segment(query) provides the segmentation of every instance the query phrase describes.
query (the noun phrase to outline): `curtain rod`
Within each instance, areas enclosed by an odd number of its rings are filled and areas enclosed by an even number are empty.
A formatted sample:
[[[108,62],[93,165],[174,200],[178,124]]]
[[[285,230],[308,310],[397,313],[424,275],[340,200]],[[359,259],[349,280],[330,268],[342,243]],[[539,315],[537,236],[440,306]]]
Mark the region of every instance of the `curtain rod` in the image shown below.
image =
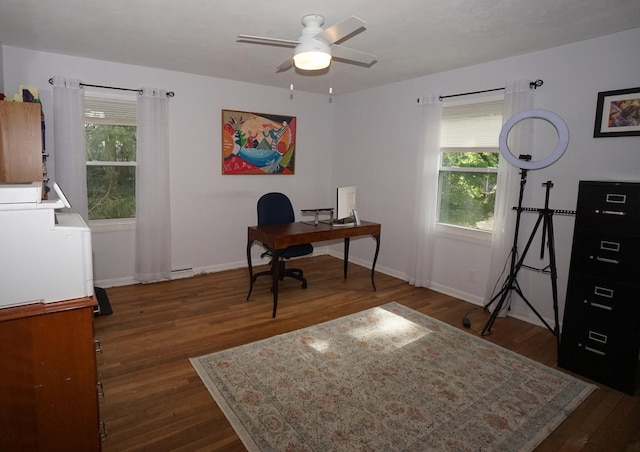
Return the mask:
[[[133,89],[117,87],[107,86],[102,85],[88,84],[80,82],[79,85],[82,86],[100,88],[111,89],[116,90],[136,92],[139,94],[142,94],[142,89]],[[166,96],[171,98],[175,96],[175,93],[172,91],[167,91]],[[53,85],[55,79],[51,78],[48,80],[49,84]]]
[[[506,89],[503,87],[499,87],[501,88],[496,88],[484,90],[469,92],[455,94],[442,96],[439,96],[439,100],[444,100],[442,99],[449,98],[469,95],[489,92],[502,90]],[[537,80],[530,82],[529,85],[531,89],[536,89],[543,85],[543,80],[537,78]]]

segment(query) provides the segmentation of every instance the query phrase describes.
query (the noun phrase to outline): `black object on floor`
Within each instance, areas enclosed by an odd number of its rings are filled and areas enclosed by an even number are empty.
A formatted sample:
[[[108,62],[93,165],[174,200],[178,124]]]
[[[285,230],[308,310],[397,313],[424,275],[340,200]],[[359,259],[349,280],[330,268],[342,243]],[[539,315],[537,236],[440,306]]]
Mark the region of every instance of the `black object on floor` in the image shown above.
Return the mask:
[[[94,310],[94,315],[96,316],[107,315],[111,315],[113,312],[109,302],[107,294],[105,289],[97,287],[94,287],[94,291],[98,302],[98,306]]]

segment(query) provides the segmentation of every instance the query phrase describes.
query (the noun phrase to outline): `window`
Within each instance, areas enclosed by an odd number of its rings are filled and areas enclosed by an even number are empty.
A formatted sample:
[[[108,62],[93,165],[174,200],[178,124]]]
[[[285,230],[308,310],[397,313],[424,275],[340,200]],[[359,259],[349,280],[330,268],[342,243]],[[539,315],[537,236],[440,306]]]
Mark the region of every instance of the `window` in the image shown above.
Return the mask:
[[[502,125],[502,118],[503,100],[465,105],[447,106],[443,107],[441,130],[441,154],[439,174],[439,192],[438,223],[487,231],[493,231],[493,217],[497,179],[497,170],[499,158],[499,136]]]
[[[137,103],[135,97],[121,98],[92,96],[87,94],[85,98],[85,118],[87,181],[89,220],[135,219],[136,206],[135,201]]]

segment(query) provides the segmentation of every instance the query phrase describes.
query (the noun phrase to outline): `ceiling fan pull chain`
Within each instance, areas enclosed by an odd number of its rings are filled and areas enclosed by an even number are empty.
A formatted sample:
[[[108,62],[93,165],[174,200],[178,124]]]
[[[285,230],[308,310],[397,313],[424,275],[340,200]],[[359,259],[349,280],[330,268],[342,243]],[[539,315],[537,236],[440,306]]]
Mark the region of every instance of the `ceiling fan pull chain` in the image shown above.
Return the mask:
[[[333,92],[332,85],[333,71],[332,69],[333,65],[331,61],[329,69],[330,80],[329,89],[329,93],[331,96]]]
[[[291,76],[290,89],[291,93],[293,93],[294,87],[294,83],[295,67],[291,72]]]

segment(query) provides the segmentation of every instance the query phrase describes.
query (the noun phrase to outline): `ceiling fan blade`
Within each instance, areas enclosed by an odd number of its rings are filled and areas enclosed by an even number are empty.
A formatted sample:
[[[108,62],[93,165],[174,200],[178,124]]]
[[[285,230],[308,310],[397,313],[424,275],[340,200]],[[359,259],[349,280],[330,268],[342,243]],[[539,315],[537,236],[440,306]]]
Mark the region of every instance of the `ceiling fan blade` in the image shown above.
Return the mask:
[[[354,16],[350,16],[350,17],[328,28],[314,36],[314,38],[322,40],[329,44],[337,42],[345,38],[365,26],[366,22]]]
[[[278,73],[280,72],[284,72],[291,68],[293,65],[293,59],[294,58],[290,57],[288,59],[284,61],[281,65],[279,65],[276,72]]]
[[[377,57],[374,55],[359,51],[349,48],[334,44],[330,46],[332,57],[340,59],[347,60],[366,65],[371,65],[376,61]]]
[[[238,35],[238,41],[243,41],[255,43],[276,45],[290,47],[295,47],[299,42],[299,41],[283,39],[275,38],[271,38],[258,36],[248,35]]]

